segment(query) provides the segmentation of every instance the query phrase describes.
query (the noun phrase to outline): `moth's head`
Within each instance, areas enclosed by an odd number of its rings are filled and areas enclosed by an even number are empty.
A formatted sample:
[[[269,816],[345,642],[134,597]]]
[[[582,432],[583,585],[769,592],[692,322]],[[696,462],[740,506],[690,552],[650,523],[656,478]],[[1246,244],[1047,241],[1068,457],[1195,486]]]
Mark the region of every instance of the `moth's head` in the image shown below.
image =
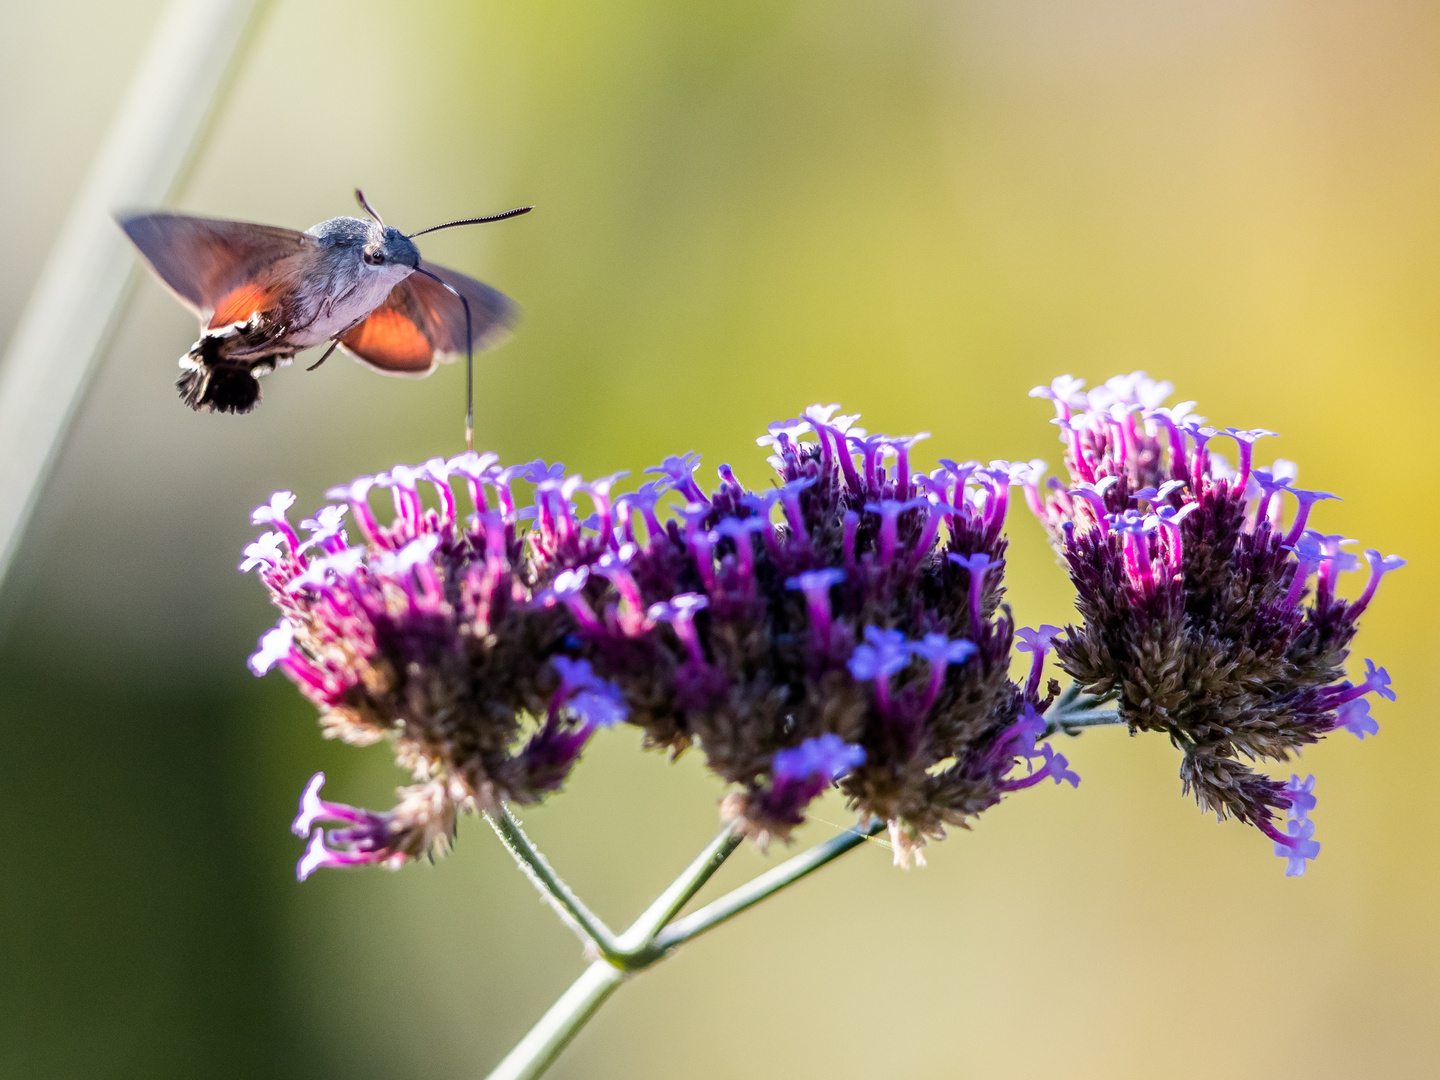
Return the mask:
[[[397,228],[372,223],[362,254],[363,261],[369,266],[404,266],[412,269],[419,265],[420,254],[415,244]]]
[[[364,243],[362,257],[365,264],[374,267],[404,267],[414,270],[420,261],[419,251],[407,236],[394,227],[387,227],[380,216],[370,205],[361,190],[357,188],[355,194],[358,203],[371,218]]]

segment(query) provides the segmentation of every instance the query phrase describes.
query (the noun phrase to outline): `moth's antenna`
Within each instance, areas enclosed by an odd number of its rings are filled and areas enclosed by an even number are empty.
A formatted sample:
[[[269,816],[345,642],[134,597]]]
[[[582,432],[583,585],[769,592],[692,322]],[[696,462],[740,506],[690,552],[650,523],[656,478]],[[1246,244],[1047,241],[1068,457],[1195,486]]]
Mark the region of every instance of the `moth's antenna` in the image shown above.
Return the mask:
[[[357,187],[355,190],[355,196],[357,201],[361,208],[379,224],[384,228],[385,224],[379,214],[375,212],[368,202],[362,190]]]
[[[466,390],[467,404],[465,426],[466,450],[473,450],[473,343],[471,310],[467,298],[439,276],[416,265],[414,271],[434,280],[461,301],[465,313],[466,329]]]
[[[496,222],[523,215],[533,210],[534,206],[525,206],[489,216],[458,220],[438,225],[410,234],[410,239],[436,231],[458,226],[489,223]]]

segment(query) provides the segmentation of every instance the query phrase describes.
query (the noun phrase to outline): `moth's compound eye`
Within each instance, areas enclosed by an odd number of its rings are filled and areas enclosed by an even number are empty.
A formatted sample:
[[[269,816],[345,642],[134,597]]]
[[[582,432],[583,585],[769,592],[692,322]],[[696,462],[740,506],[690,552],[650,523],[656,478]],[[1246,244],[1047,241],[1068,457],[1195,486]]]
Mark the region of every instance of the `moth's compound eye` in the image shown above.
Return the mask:
[[[376,266],[383,264],[385,260],[383,252],[378,250],[370,249],[366,249],[363,254],[364,262],[369,265]]]

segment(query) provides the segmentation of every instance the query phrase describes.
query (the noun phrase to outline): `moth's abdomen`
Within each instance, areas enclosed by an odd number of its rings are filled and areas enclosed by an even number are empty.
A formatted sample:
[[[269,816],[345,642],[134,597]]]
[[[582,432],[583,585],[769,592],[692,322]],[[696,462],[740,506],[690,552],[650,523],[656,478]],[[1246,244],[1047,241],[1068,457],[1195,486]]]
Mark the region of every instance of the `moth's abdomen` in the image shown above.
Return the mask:
[[[176,384],[181,400],[193,410],[242,414],[249,412],[258,404],[261,394],[258,377],[273,371],[278,361],[287,360],[294,350],[255,356],[257,346],[263,348],[266,343],[259,328],[242,325],[203,335],[180,361],[182,373]]]
[[[255,407],[260,398],[259,382],[248,368],[196,364],[183,370],[176,384],[181,400],[193,410],[235,413],[247,413]]]

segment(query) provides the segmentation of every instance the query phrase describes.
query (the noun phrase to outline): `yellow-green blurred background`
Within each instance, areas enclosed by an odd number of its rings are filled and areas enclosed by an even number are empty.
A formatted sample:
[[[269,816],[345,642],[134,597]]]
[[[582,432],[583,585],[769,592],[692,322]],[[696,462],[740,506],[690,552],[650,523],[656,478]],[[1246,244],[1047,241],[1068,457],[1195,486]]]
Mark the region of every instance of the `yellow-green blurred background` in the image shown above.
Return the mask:
[[[1059,457],[1046,406],[1025,391],[1065,370],[1096,380],[1139,367],[1172,379],[1217,422],[1282,431],[1261,453],[1298,459],[1303,483],[1344,494],[1319,522],[1413,561],[1381,591],[1356,648],[1390,667],[1402,700],[1378,707],[1379,739],[1331,738],[1299,767],[1319,775],[1321,859],[1295,881],[1254,830],[1204,819],[1180,793],[1170,746],[1104,729],[1065,747],[1085,783],[1016,796],[931,851],[929,868],[903,873],[873,844],[624,987],[554,1068],[562,1078],[1429,1077],[1440,1073],[1434,710],[1436,378],[1440,331],[1440,7],[1423,0],[807,0],[416,3],[274,0],[177,205],[184,210],[303,227],[351,208],[356,183],[402,228],[534,202],[528,219],[426,238],[426,256],[489,279],[525,308],[519,336],[479,364],[478,440],[511,462],[542,456],[595,475],[693,448],[763,484],[756,432],[813,401],[842,401],[874,430],[935,432],[922,457]],[[309,708],[280,676],[251,680],[243,659],[272,619],[259,586],[234,572],[253,504],[287,486],[312,510],[332,482],[459,448],[462,369],[417,382],[381,379],[342,359],[268,378],[260,411],[242,418],[190,414],[174,396],[175,361],[195,336],[191,318],[149,278],[140,283],[46,491],[4,596],[0,678],[0,1075],[8,1077],[481,1077],[582,968],[581,954],[480,822],[463,823],[457,853],[433,867],[292,878],[300,844],[285,831],[306,776],[324,767],[337,797],[384,807],[398,778],[382,747],[361,751],[321,741]],[[9,332],[160,9],[159,0],[0,2],[0,340]],[[692,757],[672,766],[623,731],[599,738],[565,794],[525,819],[554,862],[613,924],[633,915],[714,832],[719,788]],[[1066,621],[1067,587],[1024,509],[1012,516],[1011,598],[1021,622]],[[778,858],[743,852],[720,878],[732,884]]]

